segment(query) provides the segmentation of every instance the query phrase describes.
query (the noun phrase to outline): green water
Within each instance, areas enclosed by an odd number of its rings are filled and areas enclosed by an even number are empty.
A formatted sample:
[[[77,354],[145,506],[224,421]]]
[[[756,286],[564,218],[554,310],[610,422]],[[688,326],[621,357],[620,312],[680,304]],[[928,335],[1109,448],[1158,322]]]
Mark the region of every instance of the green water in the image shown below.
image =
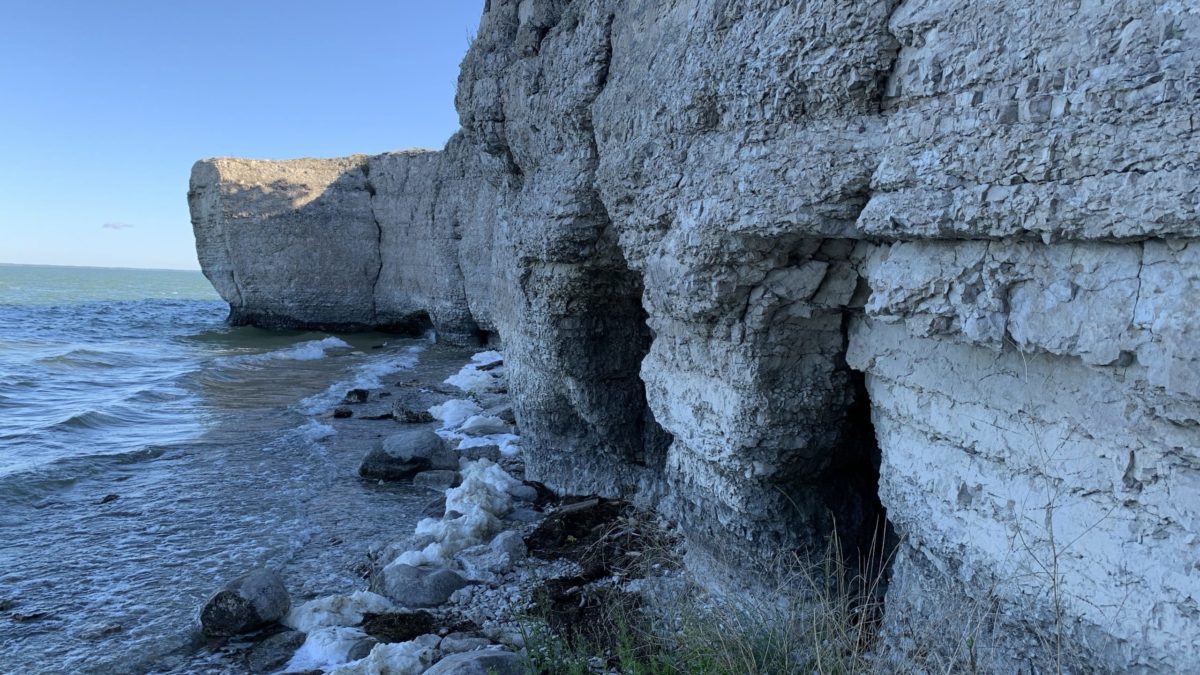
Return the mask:
[[[218,295],[200,271],[129,269],[32,265],[20,265],[0,263],[0,304],[33,305],[53,305],[100,301],[114,301],[160,299],[189,300],[218,300]]]

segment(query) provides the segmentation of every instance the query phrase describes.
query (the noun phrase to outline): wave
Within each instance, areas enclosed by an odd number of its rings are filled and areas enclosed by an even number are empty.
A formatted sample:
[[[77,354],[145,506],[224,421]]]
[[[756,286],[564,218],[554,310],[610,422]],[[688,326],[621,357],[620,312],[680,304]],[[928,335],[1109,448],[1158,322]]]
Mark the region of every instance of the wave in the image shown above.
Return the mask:
[[[346,349],[353,349],[352,345],[336,337],[330,336],[323,339],[303,342],[285,348],[257,354],[228,357],[230,361],[238,363],[263,363],[273,361],[305,361],[318,360],[326,357],[331,350]]]
[[[25,504],[37,507],[37,502],[55,493],[74,485],[77,481],[99,475],[113,468],[156,460],[167,452],[167,446],[150,446],[135,450],[64,457],[33,467],[19,470],[0,476],[0,504]]]
[[[374,389],[383,386],[383,378],[400,371],[412,369],[418,363],[419,355],[425,348],[419,344],[406,348],[405,354],[373,360],[356,368],[350,377],[334,383],[323,392],[306,398],[296,404],[295,410],[306,415],[317,415],[325,412],[338,403],[349,390],[357,388]]]

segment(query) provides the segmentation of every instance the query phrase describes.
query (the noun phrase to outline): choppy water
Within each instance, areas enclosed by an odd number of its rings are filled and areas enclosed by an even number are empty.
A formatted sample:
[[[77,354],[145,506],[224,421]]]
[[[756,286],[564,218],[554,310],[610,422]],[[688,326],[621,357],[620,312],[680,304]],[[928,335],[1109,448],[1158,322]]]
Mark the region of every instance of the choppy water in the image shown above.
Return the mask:
[[[0,672],[141,672],[178,667],[190,657],[194,611],[219,582],[259,564],[282,567],[299,594],[343,590],[357,581],[352,569],[330,567],[344,541],[387,520],[402,532],[426,497],[412,492],[367,488],[347,478],[359,457],[327,451],[332,428],[315,418],[354,384],[373,385],[383,376],[413,366],[424,350],[423,342],[374,335],[334,336],[318,333],[282,333],[224,326],[226,308],[199,273],[0,265]]]

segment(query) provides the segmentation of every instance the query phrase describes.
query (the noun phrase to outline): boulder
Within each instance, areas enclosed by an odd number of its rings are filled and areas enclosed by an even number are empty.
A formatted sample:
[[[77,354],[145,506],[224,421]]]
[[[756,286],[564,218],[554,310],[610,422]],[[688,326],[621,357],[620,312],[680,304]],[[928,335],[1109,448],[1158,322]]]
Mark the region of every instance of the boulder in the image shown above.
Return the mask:
[[[452,593],[468,583],[462,576],[450,570],[442,568],[422,568],[400,563],[393,563],[382,569],[381,582],[383,593],[402,606],[413,608],[432,607],[445,603]]]
[[[446,448],[443,439],[430,429],[426,427],[407,429],[392,435],[376,445],[360,465],[359,474],[364,477],[385,480],[401,480],[410,478],[423,471],[434,469],[458,469],[458,458],[456,453]]]
[[[518,654],[506,651],[489,649],[450,655],[444,658],[427,671],[424,675],[522,675],[528,671],[526,659]]]
[[[459,451],[461,456],[469,460],[487,459],[494,462],[498,462],[502,458],[502,454],[498,445],[491,444],[485,445],[461,448]]]
[[[232,636],[248,632],[267,624],[280,620],[290,608],[290,598],[280,577],[270,570],[259,568],[233,580],[222,589],[209,598],[200,611],[199,619],[202,632],[209,636]]]
[[[364,403],[368,400],[369,396],[368,390],[361,388],[355,388],[348,391],[344,397],[343,403],[350,404],[359,404]]]
[[[442,638],[439,644],[441,651],[446,654],[452,654],[463,653],[487,648],[491,645],[491,641],[486,638],[475,635],[463,633],[452,633]]]

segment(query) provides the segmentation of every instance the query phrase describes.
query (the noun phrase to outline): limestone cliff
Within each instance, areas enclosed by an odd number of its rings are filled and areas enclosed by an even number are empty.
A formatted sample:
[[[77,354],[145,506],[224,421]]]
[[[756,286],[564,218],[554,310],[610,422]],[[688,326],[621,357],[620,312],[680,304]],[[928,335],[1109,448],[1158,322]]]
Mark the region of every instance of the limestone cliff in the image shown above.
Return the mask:
[[[1200,7],[1191,1],[869,0],[488,0],[476,40],[463,63],[457,100],[463,128],[443,151],[289,162],[212,159],[196,164],[189,195],[201,264],[239,321],[271,325],[433,327],[441,337],[462,342],[497,333],[505,346],[531,474],[563,490],[633,495],[677,518],[688,537],[692,568],[712,579],[778,550],[812,545],[832,529],[868,536],[882,507],[900,539],[887,598],[890,635],[941,634],[946,649],[962,648],[964,617],[946,608],[978,607],[996,669],[1041,667],[1064,651],[1093,670],[1185,671],[1200,660],[1200,218]]]

